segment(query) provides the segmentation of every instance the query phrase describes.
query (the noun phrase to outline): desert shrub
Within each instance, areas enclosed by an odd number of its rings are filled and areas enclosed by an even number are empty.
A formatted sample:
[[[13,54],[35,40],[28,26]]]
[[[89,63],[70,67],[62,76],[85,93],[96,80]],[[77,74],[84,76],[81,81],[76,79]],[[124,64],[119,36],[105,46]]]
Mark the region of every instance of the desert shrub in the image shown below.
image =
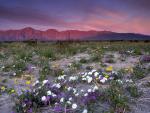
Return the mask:
[[[91,66],[86,66],[86,70],[92,70],[94,68]]]
[[[87,59],[83,58],[82,59],[81,58],[79,62],[82,63],[87,63],[89,61]]]
[[[68,47],[70,48],[64,48],[64,55],[69,56],[75,55],[78,51],[78,48],[72,47]]]
[[[40,75],[39,80],[40,81],[42,81],[46,79],[47,77],[47,75]]]
[[[56,57],[54,51],[50,48],[46,48],[44,49],[45,48],[38,50],[38,54],[39,52],[40,56],[43,56],[47,58],[55,59]]]
[[[3,71],[8,72],[13,72],[16,74],[13,76],[20,76],[23,72],[24,71],[26,70],[26,65],[25,61],[21,60],[17,60],[19,61],[15,61],[13,64],[7,65],[5,67],[3,70]]]
[[[23,61],[15,61],[17,62],[13,65],[13,69],[18,70],[22,70],[23,72],[26,68],[26,63]]]
[[[44,65],[41,70],[40,73],[40,74],[45,75],[47,75],[51,73],[49,65],[47,64],[48,65]]]
[[[122,88],[122,84],[120,84],[116,81],[112,81],[110,84],[110,86],[108,90],[107,91],[107,98],[110,103],[112,107],[111,111],[121,113],[122,112],[126,109],[127,110],[129,108],[128,103],[128,99],[125,94],[124,91],[123,86]]]
[[[114,62],[116,61],[111,58],[108,59],[104,62],[109,63],[116,63]]]
[[[26,65],[25,61],[21,60],[20,61],[16,61],[13,65],[12,67],[12,71],[13,71],[17,74],[14,76],[20,76],[23,72],[24,71],[26,70]]]
[[[145,69],[143,69],[141,65],[138,65],[134,67],[133,70],[133,78],[136,79],[141,79],[145,77]]]
[[[143,85],[146,87],[150,87],[150,82],[147,82]]]
[[[32,55],[33,54],[29,51],[23,50],[24,49],[19,49],[15,54],[16,60],[22,60],[27,61],[31,61]]]
[[[30,80],[33,78],[30,76],[26,77],[25,79],[29,81]]]
[[[11,70],[12,66],[13,65],[5,65],[5,66],[2,70],[2,71],[7,72]]]
[[[8,80],[7,79],[3,79],[2,82],[3,83],[7,83]]]
[[[135,84],[130,84],[132,85],[128,85],[126,88],[128,92],[129,92],[132,97],[136,97],[135,98],[140,96],[140,91],[139,93],[138,89]]]
[[[102,60],[101,59],[101,57],[100,59],[98,55],[92,55],[91,60],[92,61],[94,62]]]
[[[5,55],[1,53],[0,54],[0,59],[4,59],[5,57]]]
[[[142,53],[141,49],[137,48],[134,49],[134,54],[137,55],[142,55]]]
[[[73,68],[80,69],[82,65],[80,62],[75,62],[77,61],[73,62],[71,67]]]

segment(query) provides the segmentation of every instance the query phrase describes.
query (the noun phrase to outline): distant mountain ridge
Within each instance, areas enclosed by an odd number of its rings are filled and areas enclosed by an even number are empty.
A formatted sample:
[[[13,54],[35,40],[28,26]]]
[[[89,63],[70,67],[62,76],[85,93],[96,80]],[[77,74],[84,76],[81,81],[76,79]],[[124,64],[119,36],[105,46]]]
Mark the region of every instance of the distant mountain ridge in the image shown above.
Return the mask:
[[[73,30],[59,31],[55,29],[49,29],[45,31],[42,31],[34,29],[30,27],[28,27],[18,30],[12,30],[0,31],[0,41],[27,41],[31,40],[44,41],[48,41],[65,40],[150,40],[150,36],[149,35],[145,35],[132,33],[119,33],[108,31],[85,31]]]

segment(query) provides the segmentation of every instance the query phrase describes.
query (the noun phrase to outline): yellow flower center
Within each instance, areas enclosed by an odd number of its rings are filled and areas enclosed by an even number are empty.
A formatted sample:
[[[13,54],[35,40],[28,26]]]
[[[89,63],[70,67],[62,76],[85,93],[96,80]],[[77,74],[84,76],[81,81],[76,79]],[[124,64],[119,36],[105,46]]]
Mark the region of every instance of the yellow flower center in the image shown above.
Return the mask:
[[[31,81],[26,81],[26,84],[29,85],[31,84]]]
[[[110,72],[111,70],[112,72],[113,68],[114,67],[110,66],[106,68],[106,71]]]

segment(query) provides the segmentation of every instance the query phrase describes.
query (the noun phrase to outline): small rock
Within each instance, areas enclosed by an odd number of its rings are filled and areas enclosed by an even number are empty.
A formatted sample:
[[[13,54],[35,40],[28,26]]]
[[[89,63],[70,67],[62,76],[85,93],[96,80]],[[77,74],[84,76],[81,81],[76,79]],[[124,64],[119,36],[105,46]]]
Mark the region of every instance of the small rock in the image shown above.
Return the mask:
[[[145,62],[149,63],[150,61],[150,55],[144,55],[140,58],[140,62]]]

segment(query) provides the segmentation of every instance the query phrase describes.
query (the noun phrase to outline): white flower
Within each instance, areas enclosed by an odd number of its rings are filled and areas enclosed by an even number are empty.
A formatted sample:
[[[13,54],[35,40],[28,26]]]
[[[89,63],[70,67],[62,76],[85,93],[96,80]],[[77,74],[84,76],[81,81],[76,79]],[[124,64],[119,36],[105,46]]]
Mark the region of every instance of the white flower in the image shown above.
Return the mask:
[[[39,80],[38,80],[34,83],[37,84],[39,83]]]
[[[23,104],[22,107],[26,107],[26,104]]]
[[[81,88],[81,92],[84,92],[83,88],[82,90]]]
[[[115,71],[112,71],[112,74],[119,74]]]
[[[61,103],[64,102],[64,98],[61,98],[60,101]]]
[[[44,80],[43,83],[44,86],[48,81],[49,80]]]
[[[61,86],[60,83],[56,84],[57,89],[58,88],[62,87]]]
[[[133,83],[133,80],[131,79],[128,81],[131,83]]]
[[[57,103],[56,101],[55,105],[59,104]]]
[[[115,78],[113,77],[109,77],[109,80],[113,80]]]
[[[86,109],[84,109],[82,113],[88,113],[88,110]]]
[[[72,101],[72,97],[71,98],[70,96],[69,101]]]
[[[83,75],[80,77],[85,78],[85,76]]]
[[[68,103],[70,106],[71,102],[72,101],[67,101],[67,105]]]
[[[54,97],[58,96],[56,94],[52,93],[52,96]]]
[[[68,87],[67,89],[69,92],[72,88],[73,87]]]
[[[47,95],[52,95],[52,93],[49,89],[49,91],[47,91]]]
[[[35,95],[37,96],[39,94],[38,91]]]
[[[58,84],[53,84],[52,87],[54,87],[61,88],[61,87],[60,83],[56,83]]]
[[[99,73],[97,72],[95,72],[94,75],[96,77],[98,77]]]
[[[123,81],[119,79],[116,81],[120,84],[123,84]]]
[[[131,50],[126,51],[129,53],[133,53],[135,51]]]
[[[93,72],[89,72],[88,75],[92,75]]]
[[[92,90],[90,89],[88,89],[88,92],[92,92]]]
[[[87,71],[84,75],[86,76],[88,74]]]
[[[69,76],[69,81],[74,81],[78,79],[78,77],[76,76],[71,76],[70,78]]]
[[[97,71],[93,69],[91,72],[93,72],[91,73],[95,72]]]
[[[6,67],[4,66],[0,67],[3,69]]]
[[[101,83],[105,83],[107,80],[108,79],[104,77],[104,78],[100,80]]]
[[[76,109],[77,108],[77,104],[75,103],[73,104],[72,105],[72,109]]]
[[[88,76],[87,77],[87,82],[90,83],[92,82],[93,78]]]
[[[68,75],[63,75],[65,77]]]
[[[33,90],[34,94],[36,90],[34,88]]]
[[[133,83],[133,80],[131,79],[127,79],[125,82]]]
[[[73,90],[74,95],[77,91],[76,89],[73,89]]]
[[[38,79],[35,83],[34,82],[32,86],[34,86],[39,83]]]
[[[44,96],[40,99],[43,101],[46,101],[46,96]]]
[[[71,67],[72,65],[72,63],[70,63],[69,62],[68,67]]]
[[[36,67],[35,66],[31,66],[31,69],[36,69]]]
[[[39,86],[38,89],[41,89],[43,87]]]
[[[104,77],[101,75],[99,75],[99,78]]]
[[[34,86],[39,83],[38,79],[33,85]]]
[[[81,71],[81,75],[84,75],[86,73],[82,72]]]
[[[96,91],[94,90],[98,90],[98,86],[94,86],[93,90]]]
[[[88,73],[87,72],[83,73],[85,72],[81,73],[82,77],[88,76],[87,75]]]
[[[75,96],[79,96],[79,93],[76,93]]]
[[[60,80],[62,79],[62,78],[61,76],[56,79]]]
[[[103,48],[107,49],[109,47],[107,46],[103,47]]]
[[[68,80],[64,80],[64,83],[68,82],[66,81]]]
[[[14,76],[16,76],[16,73],[13,73]]]
[[[86,81],[87,79],[86,78],[82,76],[82,81]]]
[[[88,93],[85,93],[84,96],[88,96]]]
[[[67,75],[61,75],[63,76],[59,76],[58,79],[59,80],[64,80]]]

